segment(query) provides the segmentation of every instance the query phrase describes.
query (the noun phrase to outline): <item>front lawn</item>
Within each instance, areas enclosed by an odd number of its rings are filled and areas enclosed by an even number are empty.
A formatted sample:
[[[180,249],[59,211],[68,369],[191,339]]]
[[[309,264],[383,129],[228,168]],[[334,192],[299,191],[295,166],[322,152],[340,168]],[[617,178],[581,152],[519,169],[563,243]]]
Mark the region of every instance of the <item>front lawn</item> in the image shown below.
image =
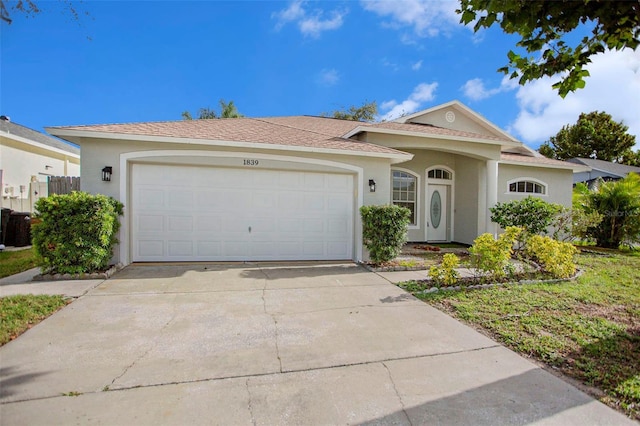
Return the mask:
[[[33,326],[63,307],[69,302],[61,296],[39,295],[17,295],[0,298],[0,345],[3,345],[21,334]]]
[[[517,285],[484,289],[426,294],[415,292],[416,296],[444,311],[478,328],[522,355],[532,358],[590,387],[602,390],[602,395],[593,394],[607,404],[623,411],[631,417],[640,420],[640,254],[615,252],[603,255],[583,253],[577,256],[578,266],[586,272],[573,282]]]
[[[29,249],[14,251],[4,251],[0,252],[0,278],[2,278],[22,272],[37,266],[35,253],[33,248]]]

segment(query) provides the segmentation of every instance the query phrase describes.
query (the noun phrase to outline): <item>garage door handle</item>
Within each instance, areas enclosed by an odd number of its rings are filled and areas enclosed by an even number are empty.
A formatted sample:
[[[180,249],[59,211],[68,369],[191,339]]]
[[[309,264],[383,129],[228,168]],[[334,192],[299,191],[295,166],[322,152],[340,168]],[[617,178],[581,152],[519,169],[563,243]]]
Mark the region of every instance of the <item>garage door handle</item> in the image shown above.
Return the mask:
[[[252,228],[250,225],[248,228],[248,232],[251,233],[252,229]]]

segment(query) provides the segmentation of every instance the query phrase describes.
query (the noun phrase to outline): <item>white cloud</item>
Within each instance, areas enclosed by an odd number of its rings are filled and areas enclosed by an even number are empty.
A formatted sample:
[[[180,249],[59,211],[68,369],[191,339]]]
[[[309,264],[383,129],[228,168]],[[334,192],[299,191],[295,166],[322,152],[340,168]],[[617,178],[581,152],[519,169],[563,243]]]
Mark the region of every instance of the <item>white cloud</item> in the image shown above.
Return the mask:
[[[459,7],[459,2],[455,0],[443,0],[439,1],[427,0],[406,0],[400,1],[378,0],[362,0],[361,5],[364,9],[383,17],[387,17],[391,20],[382,24],[392,28],[399,29],[405,27],[411,27],[415,35],[421,37],[433,37],[447,31],[451,28],[459,26],[459,17],[455,12],[456,8]],[[412,38],[405,34],[401,38],[407,42],[411,42]]]
[[[303,35],[318,38],[322,32],[337,29],[343,25],[347,10],[334,10],[330,12],[328,18],[325,17],[324,11],[320,9],[316,9],[310,12],[304,8],[304,2],[298,0],[291,2],[287,8],[271,14],[271,18],[277,20],[275,27],[278,31],[285,25],[292,22],[296,24]]]
[[[415,71],[417,71],[421,69],[423,62],[423,60],[419,60],[411,65],[411,69]]]
[[[636,147],[640,147],[640,83],[640,50],[626,49],[622,51],[610,51],[594,56],[591,63],[587,68],[592,75],[586,79],[586,87],[569,94],[563,100],[551,86],[558,78],[544,78],[522,86],[518,86],[516,97],[520,111],[509,130],[515,133],[524,141],[536,146],[557,133],[564,125],[575,124],[580,113],[588,113],[592,111],[603,111],[611,114],[614,120],[624,122],[629,128],[628,132],[635,135],[637,142]]]
[[[517,80],[512,80],[506,75],[502,80],[499,87],[488,89],[482,79],[476,78],[469,80],[460,88],[465,96],[471,100],[476,101],[482,100],[490,97],[502,92],[511,90],[517,87]]]
[[[336,69],[322,69],[318,76],[317,81],[320,85],[327,86],[333,86],[338,83],[340,79],[340,75]]]
[[[408,98],[399,103],[395,100],[384,101],[380,105],[380,111],[390,110],[380,117],[380,119],[387,121],[395,119],[403,115],[410,114],[416,111],[421,107],[423,103],[433,100],[435,97],[435,91],[438,86],[438,82],[432,83],[422,83],[415,87],[413,91]]]

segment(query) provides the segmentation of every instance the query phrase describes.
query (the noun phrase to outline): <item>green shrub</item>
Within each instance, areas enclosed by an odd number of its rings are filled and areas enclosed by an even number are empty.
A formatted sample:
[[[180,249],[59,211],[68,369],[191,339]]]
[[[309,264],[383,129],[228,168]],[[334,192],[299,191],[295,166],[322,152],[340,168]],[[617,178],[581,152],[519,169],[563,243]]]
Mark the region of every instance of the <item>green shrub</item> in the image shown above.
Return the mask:
[[[380,264],[392,260],[399,254],[401,249],[407,238],[407,227],[409,223],[411,213],[409,209],[403,207],[392,205],[384,205],[382,206],[364,206],[360,208],[363,225],[363,241],[368,250],[371,261],[375,264]]]
[[[605,182],[599,181],[593,190],[589,190],[584,184],[577,184],[574,193],[574,206],[578,206],[584,210],[586,214],[598,213],[603,218],[600,222],[588,227],[586,234],[596,240],[598,246],[609,248],[618,248],[623,242],[632,243],[640,242],[640,175],[630,172],[625,178],[618,181]]]
[[[38,200],[35,205],[37,212],[35,216],[40,221],[32,229],[33,244],[43,273],[86,273],[105,269],[113,254],[113,246],[117,242],[116,235],[120,226],[119,217],[122,213],[123,205],[119,201],[104,195],[93,195],[83,192],[74,192],[64,195],[53,195]]]
[[[513,246],[523,232],[522,228],[509,226],[505,231],[497,240],[491,234],[487,233],[481,235],[475,239],[473,244],[469,251],[471,255],[471,264],[473,268],[488,275],[488,278],[503,278],[509,270],[510,261],[513,251]]]
[[[490,208],[491,214],[491,220],[499,225],[504,229],[511,226],[522,228],[526,234],[533,235],[546,233],[547,229],[553,222],[554,217],[562,211],[562,205],[549,203],[537,197],[529,196],[520,200],[514,200],[503,203],[497,203],[494,207]]]
[[[454,253],[448,253],[443,256],[442,262],[440,266],[432,266],[429,271],[429,275],[435,284],[447,286],[452,286],[458,281],[459,275],[455,268],[459,267],[459,259]]]
[[[576,271],[576,265],[574,262],[574,256],[578,250],[570,243],[557,241],[547,236],[542,236],[536,235],[529,238],[526,243],[525,254],[534,261],[538,262],[543,269],[557,278],[567,278],[573,275]]]

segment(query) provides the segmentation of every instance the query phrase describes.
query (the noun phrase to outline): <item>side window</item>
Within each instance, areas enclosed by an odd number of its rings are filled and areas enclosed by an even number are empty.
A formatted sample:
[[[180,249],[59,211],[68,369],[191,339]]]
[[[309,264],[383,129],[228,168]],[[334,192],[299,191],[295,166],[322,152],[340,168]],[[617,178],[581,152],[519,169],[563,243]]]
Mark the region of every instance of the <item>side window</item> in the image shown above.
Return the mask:
[[[405,207],[411,211],[410,222],[411,225],[416,225],[416,205],[417,183],[417,177],[406,172],[394,170],[396,171],[392,171],[392,201],[394,205]]]
[[[508,183],[508,193],[520,193],[535,194],[544,195],[547,193],[546,188],[546,184],[541,182],[537,182],[532,180],[527,180],[523,179],[523,180],[512,181]]]

